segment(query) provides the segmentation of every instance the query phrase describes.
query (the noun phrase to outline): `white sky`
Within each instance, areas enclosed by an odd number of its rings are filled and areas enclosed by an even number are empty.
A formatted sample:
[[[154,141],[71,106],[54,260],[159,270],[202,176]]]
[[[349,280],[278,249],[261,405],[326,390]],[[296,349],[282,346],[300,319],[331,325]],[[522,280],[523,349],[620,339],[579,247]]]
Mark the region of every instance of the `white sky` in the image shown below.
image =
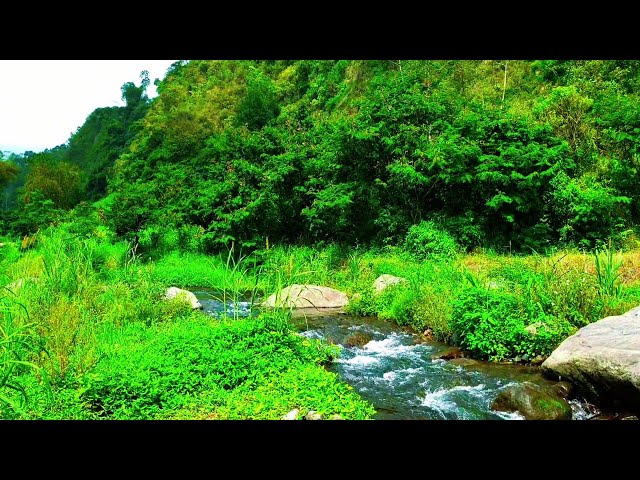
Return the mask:
[[[176,60],[0,60],[0,151],[19,153],[29,150],[37,152],[66,143],[71,135],[84,123],[88,115],[98,107],[123,106],[120,87],[128,81],[140,86],[140,71],[148,70],[150,82],[147,92],[150,99],[157,95],[153,83],[156,78],[163,79],[168,68]]]

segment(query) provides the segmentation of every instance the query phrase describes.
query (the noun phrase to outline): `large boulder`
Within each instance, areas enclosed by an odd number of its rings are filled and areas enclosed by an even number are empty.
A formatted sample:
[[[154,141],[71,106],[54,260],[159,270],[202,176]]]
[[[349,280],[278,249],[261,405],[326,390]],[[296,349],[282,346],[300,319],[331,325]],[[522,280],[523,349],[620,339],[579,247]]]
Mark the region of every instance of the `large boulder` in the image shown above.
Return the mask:
[[[313,285],[305,285],[295,284],[284,288],[278,293],[269,296],[262,306],[271,307],[300,308],[340,308],[348,305],[348,298],[346,294],[337,290],[328,287]]]
[[[405,278],[395,276],[387,274],[382,274],[374,281],[373,288],[376,293],[380,293],[388,287],[394,285],[407,282]]]
[[[165,294],[165,299],[172,300],[170,299],[178,298],[183,300],[189,303],[193,309],[201,309],[202,307],[196,296],[192,292],[175,287],[169,287]]]
[[[623,315],[607,317],[584,327],[563,341],[541,365],[543,372],[552,379],[562,378],[574,384],[577,390],[598,403],[611,405],[615,407],[627,407],[635,411],[640,411],[640,319],[637,315],[637,307]]]
[[[572,409],[568,402],[560,395],[556,392],[530,382],[521,382],[523,383],[509,386],[500,392],[491,404],[491,409],[498,411],[517,412],[524,416],[528,420],[570,420],[572,416]]]

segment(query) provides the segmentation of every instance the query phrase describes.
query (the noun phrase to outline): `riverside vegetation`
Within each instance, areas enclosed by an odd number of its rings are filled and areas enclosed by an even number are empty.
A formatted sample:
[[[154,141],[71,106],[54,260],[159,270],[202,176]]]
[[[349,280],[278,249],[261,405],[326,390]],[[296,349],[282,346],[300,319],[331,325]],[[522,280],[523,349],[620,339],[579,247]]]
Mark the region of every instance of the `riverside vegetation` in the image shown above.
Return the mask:
[[[294,408],[352,419],[373,418],[374,408],[323,366],[337,356],[339,347],[296,335],[285,311],[265,311],[254,318],[212,317],[162,298],[167,287],[211,287],[230,297],[264,297],[293,282],[331,286],[349,294],[351,314],[379,316],[461,347],[480,359],[538,362],[580,327],[608,315],[621,313],[640,304],[638,240],[637,157],[640,111],[637,95],[640,61],[193,61],[176,63],[158,84],[159,97],[150,101],[144,92],[150,81],[143,71],[141,86],[127,82],[121,90],[127,106],[95,110],[66,144],[43,152],[12,155],[0,162],[0,184],[4,192],[0,262],[2,276],[0,346],[0,419],[278,419]],[[376,295],[372,284],[380,273],[408,279]]]

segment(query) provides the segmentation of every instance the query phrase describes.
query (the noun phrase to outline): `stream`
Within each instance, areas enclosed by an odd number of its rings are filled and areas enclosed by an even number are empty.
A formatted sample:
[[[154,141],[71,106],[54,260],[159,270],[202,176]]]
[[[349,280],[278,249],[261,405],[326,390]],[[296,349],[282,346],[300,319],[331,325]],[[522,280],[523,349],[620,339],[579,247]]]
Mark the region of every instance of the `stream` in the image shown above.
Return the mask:
[[[451,347],[443,343],[427,340],[409,329],[374,317],[358,317],[326,309],[298,309],[291,321],[303,336],[342,346],[340,356],[327,368],[337,374],[376,407],[376,419],[417,419],[456,420],[468,419],[489,420],[513,420],[524,419],[520,414],[494,411],[489,406],[501,389],[525,380],[542,386],[556,383],[543,377],[538,367],[487,362],[463,358],[451,360],[431,359]],[[250,301],[222,302],[212,289],[192,288],[203,307],[203,312],[218,317],[224,310],[231,316],[245,317],[252,314]],[[595,406],[574,398],[570,403],[574,420],[586,419],[593,415]]]

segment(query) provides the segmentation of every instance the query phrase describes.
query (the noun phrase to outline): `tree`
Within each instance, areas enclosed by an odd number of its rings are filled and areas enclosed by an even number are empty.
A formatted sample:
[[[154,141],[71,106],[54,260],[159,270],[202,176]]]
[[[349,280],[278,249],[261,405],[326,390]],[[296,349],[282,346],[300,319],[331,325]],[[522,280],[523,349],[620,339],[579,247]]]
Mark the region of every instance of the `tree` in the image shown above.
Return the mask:
[[[66,162],[53,161],[45,152],[34,156],[29,163],[27,176],[23,191],[23,203],[28,204],[33,200],[35,191],[41,192],[43,200],[51,200],[55,208],[69,209],[76,205],[80,198],[81,190],[81,171],[77,166]]]
[[[11,161],[7,160],[0,160],[0,189],[4,188],[10,183],[16,179],[19,173],[20,169],[16,164]]]

